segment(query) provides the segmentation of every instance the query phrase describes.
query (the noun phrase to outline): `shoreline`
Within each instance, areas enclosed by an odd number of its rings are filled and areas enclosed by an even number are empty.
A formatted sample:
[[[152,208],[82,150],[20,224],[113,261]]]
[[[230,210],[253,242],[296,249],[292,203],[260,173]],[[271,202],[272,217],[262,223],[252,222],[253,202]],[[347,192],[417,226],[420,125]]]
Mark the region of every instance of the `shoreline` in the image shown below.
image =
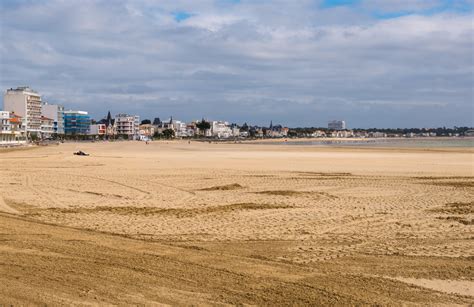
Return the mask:
[[[465,137],[441,137],[417,137],[409,138],[401,137],[369,138],[311,138],[307,137],[303,138],[277,138],[263,139],[241,140],[240,143],[279,143],[292,142],[296,143],[303,142],[312,142],[316,143],[321,142],[332,142],[336,143],[341,142],[353,143],[356,142],[373,143],[383,141],[438,141],[442,140],[444,141],[467,140],[472,140],[474,143],[474,137],[469,136]]]

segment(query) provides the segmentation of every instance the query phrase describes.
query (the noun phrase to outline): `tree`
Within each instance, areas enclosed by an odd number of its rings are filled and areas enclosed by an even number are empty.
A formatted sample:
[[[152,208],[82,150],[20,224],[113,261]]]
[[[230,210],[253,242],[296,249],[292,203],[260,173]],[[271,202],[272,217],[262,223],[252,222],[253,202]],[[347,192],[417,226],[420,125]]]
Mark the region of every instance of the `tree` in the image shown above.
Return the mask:
[[[211,126],[209,122],[208,122],[203,119],[201,120],[203,121],[196,123],[196,127],[199,128],[200,132],[200,133],[204,134],[205,131],[209,129],[210,129]]]
[[[164,137],[165,138],[167,139],[174,138],[175,134],[175,131],[172,129],[164,129],[162,133]]]
[[[145,119],[141,121],[141,123],[142,125],[147,124],[151,124],[151,120],[147,119]]]

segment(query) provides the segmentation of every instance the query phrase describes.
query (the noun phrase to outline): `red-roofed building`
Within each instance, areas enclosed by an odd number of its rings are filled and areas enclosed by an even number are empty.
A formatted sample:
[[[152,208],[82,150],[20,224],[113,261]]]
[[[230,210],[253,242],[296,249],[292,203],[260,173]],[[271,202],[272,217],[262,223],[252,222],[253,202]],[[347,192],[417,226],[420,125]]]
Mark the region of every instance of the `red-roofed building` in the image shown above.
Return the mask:
[[[8,111],[0,111],[0,146],[8,146],[24,144],[26,143],[26,131],[24,127],[24,118]]]

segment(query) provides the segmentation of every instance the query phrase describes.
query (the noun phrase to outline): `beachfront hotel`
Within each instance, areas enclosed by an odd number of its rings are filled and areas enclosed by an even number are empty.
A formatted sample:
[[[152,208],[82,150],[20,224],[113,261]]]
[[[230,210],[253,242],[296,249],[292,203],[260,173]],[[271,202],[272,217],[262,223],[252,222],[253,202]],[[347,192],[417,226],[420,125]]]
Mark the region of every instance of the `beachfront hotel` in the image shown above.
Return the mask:
[[[64,126],[65,134],[70,136],[79,135],[89,135],[91,121],[87,111],[76,111],[70,110],[68,111],[64,111]]]
[[[7,90],[4,96],[4,105],[3,109],[6,111],[13,112],[23,118],[24,123],[24,127],[28,135],[39,135],[41,131],[41,96],[37,92],[26,86],[14,88],[11,88]]]
[[[117,114],[115,117],[115,123],[118,135],[124,135],[128,136],[129,139],[134,139],[138,138],[140,121],[140,117],[136,115],[121,114]]]

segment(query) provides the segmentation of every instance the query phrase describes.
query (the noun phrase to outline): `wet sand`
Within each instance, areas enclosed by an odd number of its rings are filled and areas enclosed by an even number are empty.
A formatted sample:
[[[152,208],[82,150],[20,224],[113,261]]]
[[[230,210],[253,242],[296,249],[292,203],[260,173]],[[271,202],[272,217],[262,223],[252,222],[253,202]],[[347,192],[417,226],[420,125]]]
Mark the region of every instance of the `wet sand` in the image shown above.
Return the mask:
[[[57,304],[226,304],[420,304],[469,304],[474,302],[473,244],[474,216],[474,152],[471,148],[427,149],[321,148],[294,146],[168,142],[118,142],[114,143],[70,143],[27,150],[0,152],[0,304],[52,303]],[[71,154],[79,148],[92,156],[82,158]]]

